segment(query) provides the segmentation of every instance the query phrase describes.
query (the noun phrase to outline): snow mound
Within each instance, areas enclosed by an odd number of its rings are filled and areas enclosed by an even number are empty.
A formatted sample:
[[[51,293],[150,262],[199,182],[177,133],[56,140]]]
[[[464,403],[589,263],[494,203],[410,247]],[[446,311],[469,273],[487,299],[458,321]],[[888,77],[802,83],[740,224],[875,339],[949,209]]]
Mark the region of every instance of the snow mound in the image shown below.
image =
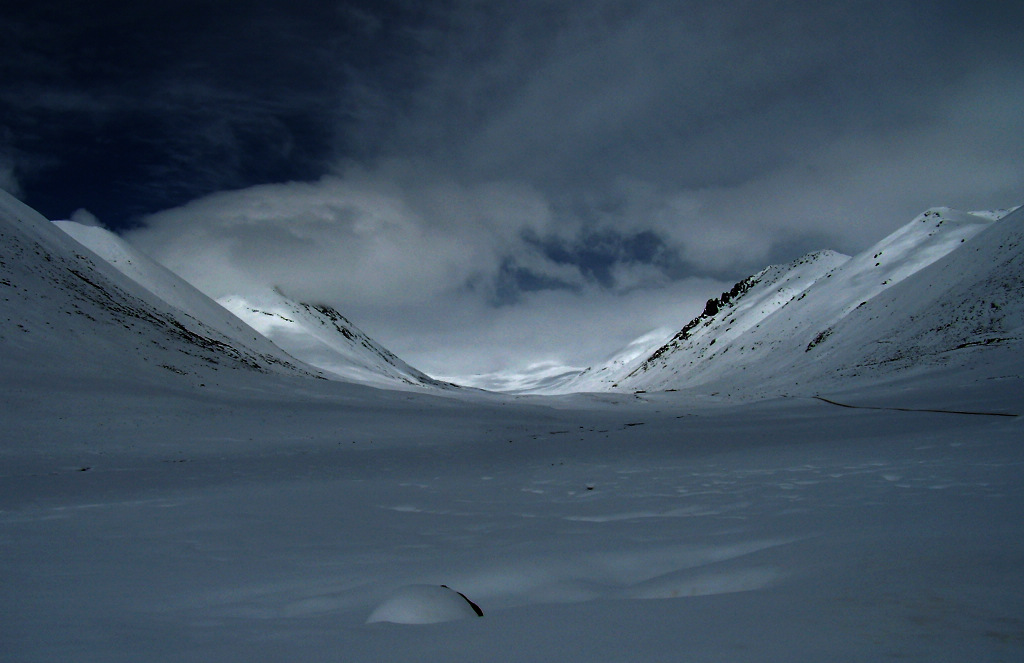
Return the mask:
[[[402,624],[429,624],[453,621],[469,617],[483,616],[478,607],[462,594],[442,585],[413,584],[400,587],[371,613],[366,623],[387,622]]]

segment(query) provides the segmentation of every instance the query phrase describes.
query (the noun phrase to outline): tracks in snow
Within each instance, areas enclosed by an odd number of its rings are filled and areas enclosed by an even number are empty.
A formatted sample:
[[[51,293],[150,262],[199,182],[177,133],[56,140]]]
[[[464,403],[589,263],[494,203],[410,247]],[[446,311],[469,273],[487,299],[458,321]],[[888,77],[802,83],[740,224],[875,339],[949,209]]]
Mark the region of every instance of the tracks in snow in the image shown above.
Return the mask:
[[[1018,417],[1018,414],[1010,413],[968,411],[941,409],[930,409],[874,406],[864,406],[842,403],[819,396],[813,396],[814,399],[836,406],[853,409],[881,410],[911,412],[924,412],[965,415],[982,416]]]

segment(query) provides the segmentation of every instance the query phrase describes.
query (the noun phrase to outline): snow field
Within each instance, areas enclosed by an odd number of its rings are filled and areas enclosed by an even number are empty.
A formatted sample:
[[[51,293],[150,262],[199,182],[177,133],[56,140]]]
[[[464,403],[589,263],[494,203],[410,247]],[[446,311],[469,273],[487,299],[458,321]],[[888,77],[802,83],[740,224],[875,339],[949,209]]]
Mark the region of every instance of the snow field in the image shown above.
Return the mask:
[[[107,450],[22,449],[6,453],[0,498],[0,569],[5,580],[4,660],[346,660],[697,660],[1014,660],[1024,647],[1024,601],[1017,590],[1024,579],[1024,459],[1019,418],[844,409],[806,398],[743,405],[699,404],[684,394],[611,397],[564,399],[556,411],[533,398],[471,402],[402,395],[406,407],[389,417],[363,415],[351,396],[331,398],[328,390],[319,404],[285,400],[278,410],[227,400],[196,421],[191,406],[158,399],[165,421],[147,429],[130,410],[106,429]],[[487,617],[432,624],[365,623],[404,587],[445,584],[478,602]],[[436,602],[421,597],[403,621],[438,616]],[[1009,410],[1019,404],[1013,396],[977,392],[965,395]],[[68,413],[51,430],[72,440],[86,430]],[[232,431],[242,442],[191,439],[201,432]]]

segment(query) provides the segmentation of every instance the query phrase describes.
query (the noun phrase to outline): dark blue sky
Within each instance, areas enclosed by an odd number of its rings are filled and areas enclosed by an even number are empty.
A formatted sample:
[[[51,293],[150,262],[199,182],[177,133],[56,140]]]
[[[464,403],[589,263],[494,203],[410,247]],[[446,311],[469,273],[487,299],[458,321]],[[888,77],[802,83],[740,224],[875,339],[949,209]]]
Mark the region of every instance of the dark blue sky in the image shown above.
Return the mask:
[[[254,2],[160,1],[142,3],[107,1],[94,2],[7,2],[0,23],[5,48],[0,59],[0,147],[26,201],[50,217],[65,216],[83,206],[115,228],[135,223],[141,215],[172,207],[212,192],[270,182],[317,179],[341,156],[363,156],[368,147],[348,128],[365,124],[366,102],[357,98],[360,80],[373,80],[395,104],[412,84],[409,62],[419,47],[414,31],[429,19],[424,11],[403,3]]]
[[[821,248],[858,252],[933,204],[977,210],[1024,203],[1024,3],[999,1],[603,0],[293,0],[100,2],[7,0],[0,19],[0,185],[53,219],[83,208],[213,295],[252,284],[274,285],[334,305],[413,364],[433,372],[464,356],[465,372],[534,359],[574,362],[661,325],[680,327],[707,296],[765,265]],[[587,315],[609,338],[584,350],[573,334]],[[496,345],[511,349],[505,363],[490,361]],[[572,357],[559,350],[568,338],[581,351]]]

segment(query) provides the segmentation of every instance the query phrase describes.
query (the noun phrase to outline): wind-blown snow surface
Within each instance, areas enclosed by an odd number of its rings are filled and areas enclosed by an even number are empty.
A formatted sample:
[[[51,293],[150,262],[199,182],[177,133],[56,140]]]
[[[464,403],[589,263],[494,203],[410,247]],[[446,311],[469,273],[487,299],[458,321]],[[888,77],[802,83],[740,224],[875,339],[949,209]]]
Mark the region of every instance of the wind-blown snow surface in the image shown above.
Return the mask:
[[[1020,660],[1024,646],[1024,451],[1021,418],[842,408],[805,398],[732,406],[693,402],[678,394],[477,402],[411,394],[339,391],[340,383],[310,381],[310,388],[269,383],[262,393],[126,392],[95,384],[51,385],[46,400],[3,384],[4,453],[0,492],[0,571],[4,584],[0,659],[14,661],[336,661],[679,660],[702,661]],[[484,617],[431,625],[365,624],[396,590],[411,584],[448,585],[482,606]],[[1017,378],[963,394],[944,391],[844,394],[841,400],[863,404],[1021,412],[1021,384]]]
[[[217,363],[137,313],[154,309],[139,298],[136,313],[94,303],[63,271],[82,268],[71,245],[52,238],[19,207],[15,227],[4,226],[0,292],[5,335],[0,367],[0,661],[665,661],[1019,661],[1024,650],[1024,423],[1024,388],[992,344],[975,348],[970,382],[940,365],[899,384],[856,383],[853,389],[822,394],[841,406],[804,395],[740,403],[691,392],[514,397],[469,392],[390,391],[317,378],[270,362],[257,369]],[[438,586],[444,584],[478,604],[485,616],[473,616]],[[102,288],[118,305],[132,295],[109,281]],[[433,625],[366,621],[382,616],[405,622],[457,617]],[[173,359],[185,374],[148,365]],[[99,286],[104,268],[81,274]]]

